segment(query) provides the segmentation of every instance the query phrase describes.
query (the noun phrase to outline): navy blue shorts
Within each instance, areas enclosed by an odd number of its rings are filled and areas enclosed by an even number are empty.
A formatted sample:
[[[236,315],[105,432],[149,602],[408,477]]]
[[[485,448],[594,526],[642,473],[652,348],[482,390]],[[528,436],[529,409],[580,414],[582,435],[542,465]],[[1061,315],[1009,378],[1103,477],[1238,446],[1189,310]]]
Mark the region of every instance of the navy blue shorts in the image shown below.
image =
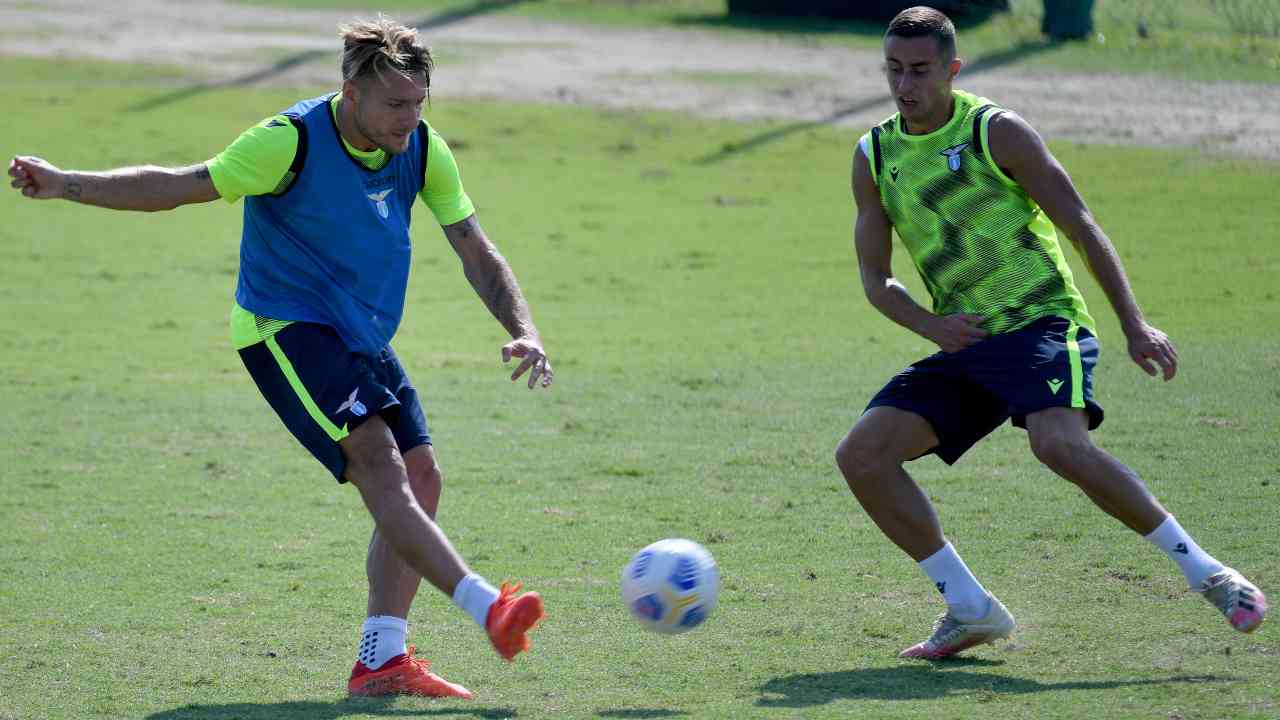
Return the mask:
[[[379,415],[388,424],[402,454],[431,440],[418,394],[390,346],[384,347],[375,357],[351,352],[332,327],[321,324],[295,322],[263,341],[238,350],[242,360],[265,398],[297,440],[342,483],[347,462],[338,442],[372,415]]]
[[[1097,339],[1085,328],[1060,317],[1045,317],[1012,332],[995,335],[955,353],[939,352],[915,363],[896,376],[871,399],[867,409],[882,406],[898,408],[926,418],[940,442],[926,454],[937,454],[946,464],[953,464],[975,443],[1011,418],[1014,426],[1025,427],[1025,415],[1051,407],[1073,407],[1087,410],[1090,431],[1102,424],[1104,413],[1092,398],[1092,372],[1099,354]]]

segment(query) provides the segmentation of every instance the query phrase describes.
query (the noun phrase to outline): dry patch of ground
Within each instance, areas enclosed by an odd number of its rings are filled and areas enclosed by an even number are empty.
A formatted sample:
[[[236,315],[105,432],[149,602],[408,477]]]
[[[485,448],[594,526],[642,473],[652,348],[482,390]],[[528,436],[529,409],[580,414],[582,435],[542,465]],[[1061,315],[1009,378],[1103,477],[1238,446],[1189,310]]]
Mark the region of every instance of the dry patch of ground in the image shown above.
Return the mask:
[[[433,83],[433,98],[489,98],[621,108],[664,109],[739,120],[767,119],[833,123],[857,132],[893,113],[875,53],[772,37],[749,37],[697,30],[591,28],[499,15],[476,15],[437,25],[429,17],[400,19],[427,24],[424,33],[438,55],[439,67]],[[209,82],[298,84],[334,82],[337,76],[336,25],[357,12],[270,9],[217,1],[134,0],[105,3],[94,0],[0,1],[0,53],[31,56],[93,58],[187,66]],[[1012,64],[982,67],[963,75],[958,85],[1022,113],[1050,139],[1080,142],[1188,146],[1252,157],[1280,159],[1280,85],[1181,81],[1142,75],[1090,75],[1026,70]]]

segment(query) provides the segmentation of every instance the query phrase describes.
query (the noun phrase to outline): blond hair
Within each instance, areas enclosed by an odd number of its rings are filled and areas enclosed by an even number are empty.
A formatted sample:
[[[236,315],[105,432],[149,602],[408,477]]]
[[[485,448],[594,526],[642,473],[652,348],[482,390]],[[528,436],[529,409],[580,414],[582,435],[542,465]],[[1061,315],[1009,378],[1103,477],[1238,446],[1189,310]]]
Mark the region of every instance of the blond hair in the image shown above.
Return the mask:
[[[423,72],[429,89],[433,62],[430,49],[419,42],[417,30],[400,24],[380,14],[375,21],[358,20],[339,27],[344,44],[341,69],[344,81],[351,81],[373,75],[382,80],[384,71],[390,70],[407,78]]]

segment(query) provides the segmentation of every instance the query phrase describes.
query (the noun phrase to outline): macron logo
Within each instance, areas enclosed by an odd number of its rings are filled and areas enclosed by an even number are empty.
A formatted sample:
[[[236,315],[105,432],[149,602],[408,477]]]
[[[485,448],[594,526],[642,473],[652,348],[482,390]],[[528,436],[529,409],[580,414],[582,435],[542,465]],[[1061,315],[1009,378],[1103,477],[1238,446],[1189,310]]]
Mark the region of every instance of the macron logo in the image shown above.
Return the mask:
[[[378,213],[385,221],[389,216],[389,208],[385,198],[395,189],[391,188],[378,193],[373,193],[367,194],[368,199],[375,203]]]
[[[1178,553],[1186,555],[1190,553],[1187,546],[1185,543],[1179,542],[1174,546],[1173,550]]]

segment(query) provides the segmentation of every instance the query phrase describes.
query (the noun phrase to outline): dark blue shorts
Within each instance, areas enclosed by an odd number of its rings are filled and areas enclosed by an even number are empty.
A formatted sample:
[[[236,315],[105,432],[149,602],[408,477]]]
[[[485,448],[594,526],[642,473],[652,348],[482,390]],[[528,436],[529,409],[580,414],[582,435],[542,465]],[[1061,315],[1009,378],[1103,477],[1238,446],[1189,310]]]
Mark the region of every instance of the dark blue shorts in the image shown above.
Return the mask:
[[[952,465],[974,444],[1010,418],[1016,427],[1025,427],[1025,415],[1051,407],[1073,407],[1087,410],[1090,431],[1102,424],[1104,413],[1092,398],[1092,372],[1099,354],[1097,339],[1085,328],[1060,317],[1045,317],[1013,332],[995,335],[955,353],[939,352],[915,363],[896,376],[871,399],[867,409],[886,405],[921,415],[930,423],[940,442],[931,452]]]
[[[417,446],[431,443],[426,419],[416,391],[389,345],[373,356],[351,352],[331,326],[311,323],[292,323],[266,340],[238,350],[242,360],[265,398],[297,440],[342,483],[346,461],[338,442],[372,415],[379,415],[389,425],[402,455]]]

